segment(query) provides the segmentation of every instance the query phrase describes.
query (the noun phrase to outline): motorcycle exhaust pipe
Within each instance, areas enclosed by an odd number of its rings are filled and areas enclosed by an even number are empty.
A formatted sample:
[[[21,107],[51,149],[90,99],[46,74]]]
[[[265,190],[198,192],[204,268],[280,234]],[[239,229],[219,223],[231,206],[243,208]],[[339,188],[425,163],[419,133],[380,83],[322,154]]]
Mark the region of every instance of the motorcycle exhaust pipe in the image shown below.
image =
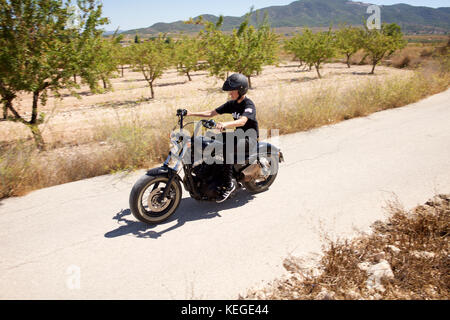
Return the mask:
[[[258,178],[262,176],[262,171],[261,166],[257,163],[251,165],[244,170],[242,171],[243,177],[243,181],[248,182],[249,182]]]

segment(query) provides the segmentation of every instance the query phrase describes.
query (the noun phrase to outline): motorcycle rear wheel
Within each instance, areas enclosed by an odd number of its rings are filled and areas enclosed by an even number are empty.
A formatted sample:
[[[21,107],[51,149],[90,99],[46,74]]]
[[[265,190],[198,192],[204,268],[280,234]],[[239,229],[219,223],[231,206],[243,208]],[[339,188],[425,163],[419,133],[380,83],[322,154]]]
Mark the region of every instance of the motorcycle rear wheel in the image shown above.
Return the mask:
[[[181,201],[182,195],[182,189],[181,185],[177,179],[173,180],[166,198],[161,201],[159,196],[162,194],[169,180],[168,176],[153,176],[145,175],[135,184],[131,191],[129,201],[131,211],[134,217],[140,221],[149,224],[156,224],[161,223],[170,218],[177,209]]]
[[[245,189],[249,192],[253,194],[261,193],[267,191],[276,179],[278,173],[279,167],[279,159],[277,156],[268,154],[264,156],[260,156],[260,159],[266,159],[269,163],[271,168],[270,173],[266,178],[260,181],[256,180],[257,181],[253,180],[249,182],[243,182]],[[262,161],[264,160],[259,160]]]

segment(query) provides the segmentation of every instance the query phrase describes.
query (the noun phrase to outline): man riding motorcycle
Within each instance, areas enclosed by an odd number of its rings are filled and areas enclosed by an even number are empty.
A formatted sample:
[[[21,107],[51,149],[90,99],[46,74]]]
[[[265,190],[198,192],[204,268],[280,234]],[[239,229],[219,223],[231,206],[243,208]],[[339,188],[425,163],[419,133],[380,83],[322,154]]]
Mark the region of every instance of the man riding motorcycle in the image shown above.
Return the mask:
[[[236,73],[228,77],[223,86],[222,89],[229,92],[231,100],[219,107],[213,110],[204,112],[195,112],[187,111],[187,116],[209,118],[219,115],[226,114],[233,114],[234,121],[218,123],[216,127],[223,133],[222,137],[223,141],[233,141],[232,145],[225,144],[224,157],[223,186],[220,193],[221,197],[215,201],[221,203],[228,199],[237,188],[233,181],[233,171],[234,155],[237,150],[245,150],[240,147],[248,149],[255,145],[259,137],[259,131],[258,122],[256,118],[256,109],[254,104],[250,99],[246,97],[249,87],[248,78],[241,74]],[[244,131],[244,135],[235,135],[234,132],[224,132],[227,129],[240,129]]]
[[[199,201],[213,201],[222,202],[229,198],[233,191],[241,187],[251,194],[256,194],[267,191],[275,181],[279,170],[279,163],[283,162],[284,158],[280,149],[272,143],[258,140],[259,132],[255,106],[251,100],[246,97],[248,86],[247,78],[240,74],[234,74],[227,79],[223,86],[223,90],[230,92],[231,100],[214,110],[203,112],[192,112],[178,108],[177,113],[179,131],[173,131],[170,137],[172,147],[163,165],[149,170],[133,185],[129,199],[130,209],[134,217],[140,221],[150,224],[158,224],[167,220],[175,213],[181,202],[184,188],[192,199]],[[196,116],[209,118],[221,114],[232,114],[235,121],[217,123],[213,120],[200,119],[202,121],[184,122],[186,116]],[[219,127],[223,134],[218,134],[208,131],[204,134],[200,133],[203,128],[209,130]],[[183,130],[190,125],[194,125],[193,135]],[[232,128],[237,129],[233,132],[222,132]],[[179,176],[182,170],[185,175]]]

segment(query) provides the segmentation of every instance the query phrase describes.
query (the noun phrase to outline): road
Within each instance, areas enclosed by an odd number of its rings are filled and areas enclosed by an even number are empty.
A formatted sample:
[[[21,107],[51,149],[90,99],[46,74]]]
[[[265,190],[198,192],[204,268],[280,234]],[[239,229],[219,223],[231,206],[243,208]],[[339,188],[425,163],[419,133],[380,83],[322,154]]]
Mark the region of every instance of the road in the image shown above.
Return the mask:
[[[283,275],[283,260],[290,255],[301,256],[320,252],[325,238],[350,237],[358,230],[367,231],[373,222],[387,217],[383,207],[387,201],[398,198],[407,209],[423,202],[437,193],[450,193],[450,90],[409,106],[386,111],[306,132],[280,137],[280,143],[287,162],[281,165],[278,179],[268,192],[252,196],[241,190],[234,198],[223,204],[198,203],[184,195],[180,208],[169,222],[156,226],[148,226],[136,221],[128,209],[129,191],[142,172],[125,175],[104,176],[39,190],[19,198],[6,199],[0,202],[0,299],[236,299],[239,293]]]

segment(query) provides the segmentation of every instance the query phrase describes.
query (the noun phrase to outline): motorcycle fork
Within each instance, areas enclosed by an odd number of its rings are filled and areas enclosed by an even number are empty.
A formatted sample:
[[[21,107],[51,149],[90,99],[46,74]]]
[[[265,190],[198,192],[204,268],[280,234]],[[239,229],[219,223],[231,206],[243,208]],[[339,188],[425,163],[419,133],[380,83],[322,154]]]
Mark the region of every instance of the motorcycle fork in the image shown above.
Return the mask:
[[[176,177],[177,176],[175,172],[173,170],[169,169],[168,172],[169,179],[167,183],[165,189],[164,187],[163,193],[159,196],[158,200],[161,202],[164,200],[169,192],[171,185],[173,181]]]
[[[174,179],[178,176],[177,173],[178,167],[182,160],[181,160],[184,156],[185,151],[186,149],[181,150],[181,155],[179,159],[177,164],[174,169],[169,168],[169,164],[171,159],[174,155],[170,150],[168,157],[165,161],[163,165],[163,167],[167,168],[168,170],[168,175],[169,179],[166,186],[163,191],[163,193],[159,196],[158,200],[161,202],[165,199],[168,193],[169,193],[170,187]],[[181,116],[181,125],[182,127],[183,116]]]

